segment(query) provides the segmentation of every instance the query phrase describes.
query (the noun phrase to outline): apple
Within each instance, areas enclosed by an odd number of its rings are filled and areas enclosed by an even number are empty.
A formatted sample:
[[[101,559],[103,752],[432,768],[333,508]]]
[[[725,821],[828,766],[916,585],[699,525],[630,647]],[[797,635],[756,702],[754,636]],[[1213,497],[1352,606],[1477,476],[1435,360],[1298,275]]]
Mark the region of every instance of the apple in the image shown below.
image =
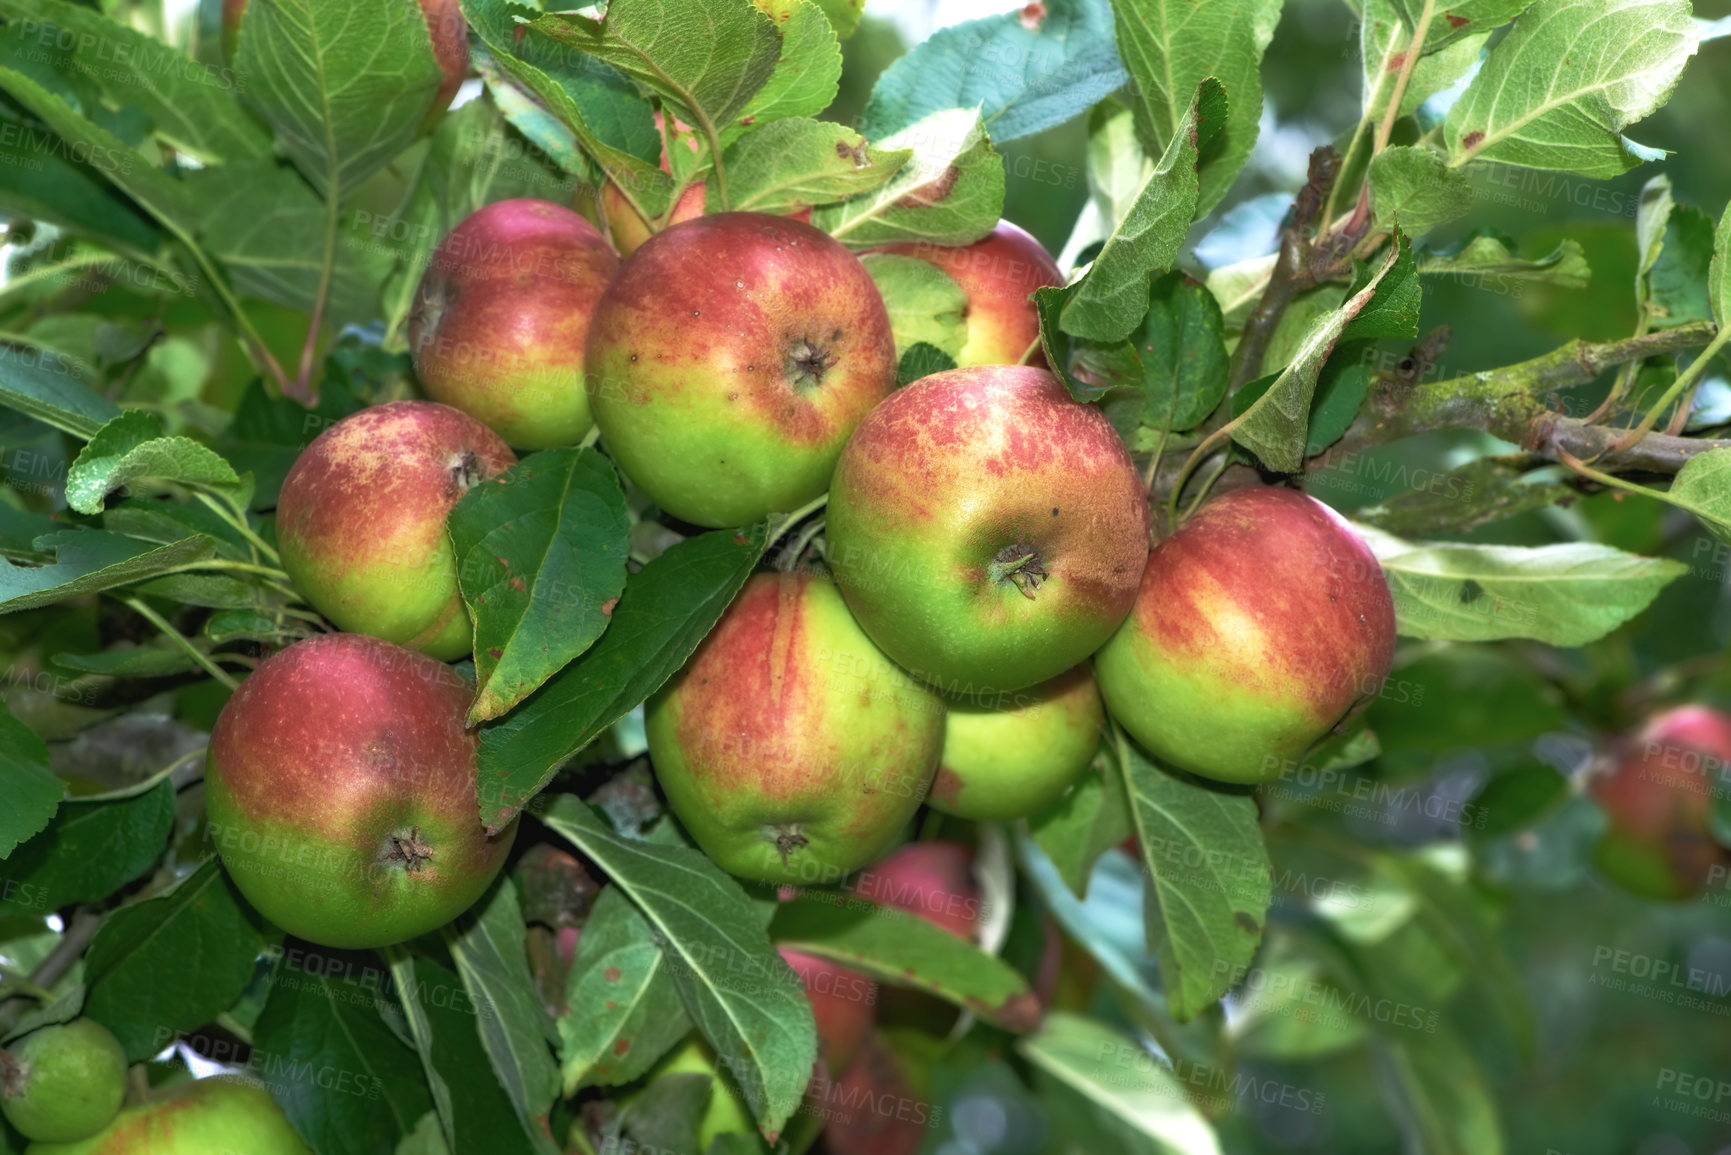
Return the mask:
[[[1731,717],[1709,707],[1688,704],[1653,716],[1634,738],[1617,743],[1608,772],[1593,778],[1589,789],[1608,817],[1608,826],[1595,849],[1595,862],[1608,878],[1638,895],[1662,899],[1683,899],[1698,893],[1717,867],[1722,873],[1731,856],[1713,837],[1709,818],[1717,796],[1731,785]]]
[[[283,567],[307,601],[342,629],[367,633],[449,661],[470,653],[473,629],[458,590],[456,561],[445,527],[447,516],[466,491],[508,469],[516,460],[506,443],[479,421],[453,408],[433,402],[399,401],[362,409],[327,428],[300,454],[283,484],[277,508],[277,530]]]
[[[704,216],[660,232],[629,259],[603,296],[590,329],[587,362],[593,412],[613,459],[666,513],[700,526],[717,527],[752,523],[773,511],[790,512],[823,494],[849,432],[895,385],[896,356],[887,313],[871,277],[842,245],[808,225],[766,214],[725,213]]]
[[[98,1022],[81,1016],[66,1023],[45,1026],[10,1044],[6,1051],[0,1051],[0,1112],[27,1140],[63,1142],[85,1138],[101,1130],[118,1112],[125,1094],[127,1063],[123,1049],[113,1035]]]
[[[1023,691],[949,699],[944,749],[927,803],[935,810],[976,821],[1008,821],[1037,814],[1057,800],[1090,762],[1099,745],[1105,716],[1099,692],[1088,666],[1080,665],[1052,680]]]
[[[832,1155],[915,1155],[923,1148],[930,1128],[937,1123],[933,1107],[913,1091],[903,1060],[875,1033],[867,1041],[858,1059],[838,1081],[823,1090],[821,1109],[828,1115],[823,1134],[825,1144]]]
[[[297,642],[263,662],[230,698],[212,731],[205,782],[211,837],[230,875],[250,903],[280,928],[311,942],[335,948],[382,947],[443,926],[474,903],[498,874],[515,834],[515,824],[488,838],[479,816],[476,733],[464,727],[473,687],[451,668],[407,649],[358,634],[326,634]]]
[[[122,1110],[100,1133],[80,1141],[61,1143],[33,1143],[27,1151],[32,1155],[312,1155],[279,1107],[259,1084],[230,1075],[200,1079],[180,1086],[170,1094]]]
[[[1096,675],[1110,715],[1152,754],[1186,771],[1219,781],[1249,784],[1271,780],[1379,692],[1392,664],[1396,620],[1390,591],[1374,554],[1343,519],[1323,503],[1288,488],[1258,487],[1229,492],[1212,500],[1149,555],[1133,613],[1095,658]]]
[[[602,291],[620,267],[618,259],[594,226],[570,209],[542,200],[523,198],[489,204],[468,216],[438,245],[422,278],[409,319],[409,341],[416,372],[429,395],[482,421],[512,445],[533,449],[578,444],[593,426],[583,382],[583,365],[589,322]]]
[[[981,892],[973,876],[973,850],[964,843],[952,841],[923,841],[909,843],[862,872],[853,884],[852,893],[871,902],[911,913],[950,933],[971,942],[975,940],[982,913]]]
[[[968,296],[965,343],[956,359],[958,367],[992,364],[1015,365],[1033,348],[1032,364],[1045,365],[1038,348],[1039,319],[1030,294],[1042,287],[1063,285],[1066,281],[1055,260],[1033,236],[1007,220],[1000,220],[994,230],[981,240],[962,246],[944,246],[923,242],[906,242],[878,247],[874,251],[923,259],[950,275]]]
[[[1083,661],[1109,637],[1130,610],[1148,551],[1149,519],[1141,480],[1123,442],[1099,408],[1074,401],[1050,372],[1023,366],[977,366],[932,374],[896,392],[863,420],[846,445],[833,477],[827,515],[828,558],[841,590],[864,631],[896,662],[950,694],[975,695],[1017,691],[1051,678]]]
[[[753,576],[685,666],[646,706],[646,732],[653,769],[677,818],[720,867],[742,878],[798,885],[830,885],[883,853],[924,799],[942,747],[944,712],[940,699],[889,661],[860,630],[831,581],[810,573]]]
[[[599,199],[600,209],[613,245],[621,256],[628,257],[639,248],[656,232],[616,181],[609,176],[602,184]],[[706,195],[704,181],[700,179],[679,191],[663,227],[693,219],[704,214]],[[656,130],[661,140],[659,169],[671,175],[665,114],[659,109],[652,114]],[[675,119],[675,139],[682,141],[690,153],[695,154],[699,151],[698,141],[690,127]]]
[[[441,82],[422,127],[428,130],[450,105],[469,71],[468,28],[458,0],[419,0],[419,5],[425,18],[434,56],[442,75]],[[221,0],[221,32],[224,55],[231,64],[235,58],[242,21],[248,0]]]
[[[831,1077],[839,1076],[852,1062],[871,1027],[878,988],[869,977],[837,963],[785,947],[778,947],[779,953],[799,977],[812,1005],[816,1022],[820,1056]]]

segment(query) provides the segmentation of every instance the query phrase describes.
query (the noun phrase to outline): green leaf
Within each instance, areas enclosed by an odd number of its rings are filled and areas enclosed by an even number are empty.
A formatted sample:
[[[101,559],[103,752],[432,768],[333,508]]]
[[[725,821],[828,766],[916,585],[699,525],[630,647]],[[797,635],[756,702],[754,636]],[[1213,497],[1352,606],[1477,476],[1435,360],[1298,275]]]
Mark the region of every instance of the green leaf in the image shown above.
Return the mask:
[[[1399,632],[1404,636],[1439,640],[1487,641],[1505,638],[1529,638],[1559,646],[1579,646],[1597,640],[1645,609],[1664,586],[1688,571],[1683,562],[1642,557],[1596,543],[1566,543],[1534,547],[1485,546],[1443,542],[1407,542],[1364,525],[1358,529],[1377,556],[1393,595]]]
[[[623,491],[611,462],[593,449],[551,449],[532,455],[489,483],[472,488],[449,514],[448,527],[459,563],[458,582],[475,626],[474,650],[478,688],[469,716],[470,725],[503,715],[599,638],[625,585],[630,523]]]
[[[1519,467],[1495,458],[1479,458],[1444,474],[1426,474],[1423,485],[1372,506],[1355,510],[1354,518],[1400,537],[1432,535],[1464,535],[1485,524],[1551,506],[1575,492],[1568,485],[1556,480],[1533,480]]]
[[[1419,276],[1408,239],[1398,228],[1393,235],[1393,263],[1377,276],[1381,278],[1370,301],[1351,318],[1342,334],[1343,339],[1397,338],[1410,340],[1417,337],[1422,298]],[[1348,296],[1355,296],[1371,284],[1369,267],[1358,264]]]
[[[1123,781],[1109,757],[1102,755],[1097,758],[1064,796],[1047,809],[1028,820],[1030,834],[1055,867],[1064,884],[1078,898],[1085,897],[1088,880],[1101,854],[1130,837],[1134,830]]]
[[[1301,468],[1308,435],[1309,414],[1318,377],[1335,344],[1355,317],[1370,303],[1383,279],[1395,268],[1405,249],[1394,245],[1377,272],[1338,309],[1326,313],[1311,324],[1290,363],[1262,395],[1233,422],[1232,439],[1255,453],[1269,469],[1279,472],[1296,472]]]
[[[1372,159],[1369,170],[1372,211],[1377,222],[1385,226],[1398,225],[1407,236],[1421,236],[1438,226],[1459,218],[1472,210],[1476,193],[1466,177],[1451,169],[1440,154],[1428,148],[1413,146],[1387,147]]]
[[[1405,1032],[1385,1034],[1377,1047],[1382,1068],[1388,1074],[1397,1105],[1396,1111],[1418,1148],[1435,1155],[1502,1155],[1507,1150],[1492,1088],[1478,1061],[1446,1025],[1431,1033]]]
[[[928,343],[916,342],[901,355],[897,368],[897,389],[928,375],[956,368],[956,360],[942,350]]]
[[[844,62],[836,31],[820,6],[810,0],[758,0],[759,9],[768,15],[779,34],[780,43],[777,62],[766,84],[753,96],[739,117],[721,135],[724,142],[744,131],[749,125],[764,126],[788,117],[813,117],[825,111],[836,99]]]
[[[1027,8],[944,27],[892,63],[876,80],[861,129],[872,140],[898,130],[946,109],[980,107],[987,129],[998,144],[1037,133],[1068,121],[1122,86],[1128,78],[1114,44],[1112,6],[1104,0],[1054,0],[1037,11]]]
[[[1212,78],[1231,105],[1231,115],[1212,145],[1203,151],[1193,216],[1205,215],[1226,194],[1249,157],[1257,139],[1262,108],[1261,59],[1280,17],[1281,0],[1253,0],[1247,5],[1234,0],[1131,0],[1114,5],[1118,48],[1139,98],[1134,104],[1137,127],[1148,156],[1164,156],[1192,130],[1188,119],[1199,85]],[[1192,156],[1185,168],[1198,162]]]
[[[0,700],[0,861],[8,858],[17,846],[42,831],[55,814],[65,792],[65,783],[51,772],[47,744],[12,715],[4,702]]]
[[[1312,404],[1304,451],[1306,458],[1319,454],[1345,434],[1352,425],[1371,388],[1372,374],[1363,354],[1366,345],[1359,342],[1341,342],[1320,373]]]
[[[545,1120],[559,1091],[559,1073],[550,1049],[557,1036],[530,974],[525,944],[526,930],[514,888],[508,878],[501,878],[474,908],[441,931],[475,1010],[480,1041],[525,1133],[536,1136],[536,1148],[551,1153],[555,1150],[542,1133],[538,1120]]]
[[[1223,320],[1219,305],[1203,285],[1176,271],[1156,280],[1151,287],[1147,313],[1133,342],[1142,368],[1146,403],[1144,421],[1154,428],[1181,431],[1195,427],[1212,413],[1224,396],[1228,381],[1228,356],[1225,348]]]
[[[859,258],[877,286],[889,315],[898,358],[904,357],[915,345],[923,344],[942,353],[954,363],[966,341],[967,292],[946,272],[931,262],[916,257],[887,253],[866,253]]]
[[[172,786],[165,781],[135,797],[105,802],[66,800],[40,833],[17,846],[7,860],[5,888],[0,888],[0,912],[41,916],[72,903],[89,902],[107,897],[121,886],[143,875],[163,852],[172,827],[175,795]]]
[[[42,348],[20,348],[11,344],[0,344],[0,405],[15,410],[82,439],[89,439],[107,422],[120,414],[120,408],[84,383],[80,369],[61,354]]]
[[[263,941],[260,924],[213,858],[161,896],[119,908],[103,923],[84,959],[85,1013],[108,1028],[121,1043],[130,1062],[141,1062],[162,1050],[174,1033],[202,1026],[233,1005],[252,976]]]
[[[223,263],[237,292],[310,314],[320,286],[326,206],[292,170],[267,162],[226,164],[190,173],[188,182],[197,204],[191,220],[199,240],[209,255]],[[389,266],[389,256],[376,247],[369,248],[347,231],[339,234],[326,305],[328,318],[337,324],[368,322],[377,314],[378,289]]]
[[[778,903],[770,932],[777,942],[802,952],[835,960],[883,982],[924,991],[973,1012],[994,1025],[1014,1033],[1037,1030],[1041,1007],[1023,977],[1005,962],[915,914],[843,895],[812,893]]]
[[[813,211],[813,224],[856,248],[909,240],[951,246],[970,243],[989,233],[1001,216],[1005,183],[1003,159],[993,149],[977,109],[954,109],[935,113],[876,142],[877,149],[887,152],[911,150],[912,156],[883,187]]]
[[[173,544],[157,547],[134,538],[99,530],[71,529],[38,537],[36,547],[54,554],[53,562],[28,567],[0,559],[0,614],[56,603],[80,593],[97,592],[148,578],[204,560],[215,551],[215,540],[205,535],[193,536]]]
[[[1568,288],[1584,288],[1589,284],[1591,271],[1581,245],[1575,239],[1565,239],[1547,256],[1531,260],[1517,258],[1510,243],[1492,236],[1476,236],[1457,252],[1442,256],[1427,255],[1419,265],[1420,276],[1453,276],[1497,291],[1501,281],[1549,283]]]
[[[526,1155],[554,1150],[543,1130],[526,1131],[499,1080],[488,1077],[487,1059],[480,1036],[486,1012],[468,999],[457,975],[437,961],[392,948],[392,979],[434,1097],[439,1121],[450,1128],[451,1138],[444,1152],[497,1151],[505,1155]],[[440,1134],[440,1124],[436,1121],[433,1132]]]
[[[209,448],[187,437],[164,437],[161,419],[144,410],[127,410],[103,426],[83,448],[67,472],[66,500],[73,509],[88,514],[101,513],[106,495],[120,488],[141,483],[175,483],[214,486],[236,486],[241,480],[226,460]]]
[[[1664,105],[1698,43],[1687,0],[1539,0],[1521,15],[1510,34],[1497,43],[1444,122],[1451,167],[1476,159],[1604,178],[1614,177],[1642,162],[1622,135],[1624,129]]]
[[[557,1018],[565,1096],[587,1085],[616,1086],[637,1080],[692,1028],[662,950],[650,926],[617,886],[604,888],[584,924],[566,986],[566,1006],[572,1011]]]
[[[342,0],[264,0],[247,6],[235,50],[235,70],[246,77],[248,98],[274,130],[281,147],[322,198],[339,203],[350,198],[367,178],[412,144],[442,80],[423,13],[412,0],[375,0],[361,5]]]
[[[1708,274],[1708,294],[1715,322],[1722,327],[1731,324],[1731,206],[1721,216],[1714,236],[1713,255]]]
[[[184,57],[178,49],[112,20],[88,8],[59,0],[2,0],[0,13],[25,25],[27,43],[33,30],[35,42],[60,47],[59,28],[78,37],[80,44],[100,45],[101,59],[114,62],[111,66],[81,69],[79,74],[98,82],[117,105],[134,105],[151,117],[154,133],[205,163],[270,156],[271,136],[247,114],[235,97],[245,81],[229,69],[211,67]]]
[[[1059,322],[1064,333],[1101,341],[1116,341],[1128,336],[1147,309],[1147,280],[1150,273],[1171,268],[1199,209],[1197,163],[1199,152],[1229,122],[1227,98],[1218,81],[1203,80],[1159,160],[1143,182],[1134,202],[1064,306]]]
[[[863,13],[864,0],[815,0],[817,5],[832,25],[841,40],[846,40],[852,36],[857,28]]]
[[[1192,1102],[1184,1084],[1165,1062],[1154,1058],[1140,1042],[1105,1025],[1063,1010],[1049,1013],[1042,1031],[1016,1040],[1017,1051],[1044,1076],[1049,1077],[1085,1099],[1092,1109],[1112,1123],[1152,1142],[1155,1150],[1173,1155],[1219,1155],[1221,1148],[1211,1125]]]
[[[568,158],[524,119],[536,113],[525,105],[524,93],[531,95],[569,130],[586,155],[598,163],[646,219],[657,217],[667,209],[673,192],[672,178],[657,167],[662,138],[655,128],[650,105],[633,91],[629,82],[604,61],[577,54],[530,25],[516,24],[515,15],[534,16],[535,12],[498,0],[462,0],[463,13],[487,52],[477,55],[477,64],[504,113],[564,166],[581,165],[581,157]],[[520,91],[513,93],[494,72],[501,70]]]
[[[1651,267],[1644,270],[1643,278],[1647,291],[1647,306],[1655,326],[1666,327],[1710,319],[1712,308],[1709,286],[1716,247],[1712,218],[1692,205],[1676,203],[1667,214],[1655,243],[1650,241],[1645,252],[1652,260]]]
[[[1253,797],[1176,776],[1120,737],[1119,754],[1135,830],[1150,880],[1147,930],[1150,950],[1158,954],[1161,976],[1173,1017],[1186,1022],[1222,996],[1242,975],[1259,945],[1272,894],[1272,872]]]
[[[54,655],[54,664],[65,669],[120,678],[150,678],[167,676],[198,668],[198,663],[180,647],[167,643],[143,646],[133,646],[87,655],[60,653]]]
[[[1716,536],[1723,541],[1731,542],[1731,449],[1718,449],[1698,454],[1687,461],[1664,494],[1654,494],[1694,515]]]
[[[542,16],[532,28],[598,58],[662,97],[675,118],[694,126],[710,125],[717,131],[741,112],[772,75],[781,52],[781,39],[769,18],[752,5],[735,0],[612,0],[601,20],[569,12]]]
[[[327,378],[321,387],[316,405],[310,409],[286,398],[272,397],[258,379],[249,385],[236,406],[231,423],[215,441],[215,448],[227,458],[245,463],[257,480],[252,505],[253,509],[274,509],[283,480],[302,451],[324,430],[363,406],[349,391]]]
[[[704,855],[690,849],[631,840],[614,833],[579,800],[567,794],[554,799],[537,817],[600,867],[637,906],[661,940],[685,1009],[733,1074],[767,1138],[774,1139],[798,1107],[817,1057],[816,1034],[811,1005],[803,986],[771,944],[764,928],[764,911]]]
[[[272,973],[268,996],[253,1029],[255,1063],[251,1066],[301,1137],[321,1155],[367,1155],[392,1149],[433,1106],[416,1055],[382,1018],[378,1005],[378,975],[373,956],[296,947],[283,952]]]
[[[869,148],[865,138],[844,126],[801,117],[779,120],[749,132],[725,150],[724,161],[732,210],[782,214],[864,193],[881,186],[905,165],[910,154]],[[706,204],[709,212],[722,211],[718,177],[711,172],[706,189]],[[809,9],[809,0],[798,0]]]
[[[673,546],[630,578],[606,632],[595,646],[564,668],[508,716],[482,730],[479,763],[484,796],[501,799],[498,807],[482,813],[483,823],[496,833],[543,787],[560,765],[642,702],[682,667],[737,593],[764,550],[768,527],[761,524],[741,530],[706,533]]]

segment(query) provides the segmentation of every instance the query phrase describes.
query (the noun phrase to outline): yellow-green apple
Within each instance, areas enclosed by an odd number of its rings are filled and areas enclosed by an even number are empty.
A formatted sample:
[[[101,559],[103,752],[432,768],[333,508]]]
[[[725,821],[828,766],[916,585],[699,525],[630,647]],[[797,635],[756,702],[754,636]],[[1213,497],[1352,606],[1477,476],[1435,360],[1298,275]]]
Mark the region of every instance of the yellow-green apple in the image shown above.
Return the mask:
[[[1614,745],[1608,770],[1591,780],[1591,791],[1609,821],[1595,849],[1595,862],[1606,877],[1638,895],[1662,899],[1680,899],[1695,895],[1715,872],[1724,878],[1731,854],[1714,840],[1709,817],[1716,800],[1731,786],[1731,717],[1706,706],[1688,704],[1653,716],[1637,734]]]
[[[965,342],[955,361],[959,367],[990,364],[1018,364],[1032,348],[1031,364],[1045,364],[1038,348],[1039,320],[1030,295],[1041,287],[1064,285],[1064,278],[1055,260],[1033,236],[1007,220],[1002,221],[983,239],[965,246],[944,246],[923,242],[906,242],[883,246],[872,250],[923,259],[947,273],[967,294]]]
[[[852,1062],[871,1027],[878,992],[876,983],[867,976],[835,962],[785,947],[778,947],[778,951],[799,978],[812,1005],[818,1034],[819,1056],[831,1077],[839,1076]]]
[[[532,449],[578,444],[593,426],[582,378],[589,321],[604,288],[618,270],[619,260],[594,226],[570,209],[546,201],[526,198],[497,202],[473,212],[438,245],[423,276],[409,320],[409,341],[416,372],[429,395],[482,421],[512,445]]]
[[[872,411],[850,437],[835,471],[828,506],[828,559],[850,608],[868,635],[898,663],[949,693],[972,695],[1015,691],[1045,681],[1083,661],[1109,637],[1130,610],[1148,551],[1149,520],[1142,484],[1126,447],[1100,409],[1074,401],[1050,372],[1024,366],[977,366],[933,374],[901,389]]]
[[[737,1083],[709,1045],[694,1031],[686,1040],[656,1063],[645,1077],[645,1087],[663,1075],[704,1075],[711,1080],[710,1092],[698,1120],[698,1152],[707,1152],[717,1136],[723,1134],[742,1134],[756,1141],[755,1151],[767,1152],[768,1148],[762,1142],[750,1107]],[[626,1095],[621,1104],[628,1107],[642,1091]]]
[[[974,941],[982,914],[981,892],[973,876],[973,850],[965,844],[953,841],[910,842],[859,874],[851,892],[871,902],[909,912],[958,937]]]
[[[800,885],[831,885],[884,852],[926,795],[942,745],[944,714],[939,698],[889,661],[860,630],[831,582],[812,573],[753,576],[686,665],[647,705],[646,726],[651,763],[675,814],[704,850],[724,869],[743,878]]]
[[[0,1055],[0,1110],[21,1135],[32,1141],[66,1142],[91,1136],[106,1126],[119,1110],[125,1094],[127,1062],[122,1046],[106,1028],[89,1018],[79,1017],[65,1023],[45,1026],[12,1043]]]
[[[310,942],[337,948],[379,947],[399,942],[442,926],[471,906],[496,876],[515,836],[515,821],[490,838],[481,822],[477,761],[478,735],[464,727],[473,687],[450,667],[409,650],[359,634],[325,634],[295,643],[264,662],[229,699],[212,732],[205,780],[210,836],[231,877],[252,905],[279,927]]]
[[[327,428],[300,454],[283,484],[277,510],[277,529],[283,566],[307,601],[342,629],[367,633],[449,661],[471,652],[473,630],[458,589],[456,559],[444,525],[450,511],[469,488],[508,469],[516,460],[506,443],[479,421],[451,407],[432,402],[399,401],[362,409]]]
[[[441,73],[441,82],[422,126],[429,129],[450,105],[469,70],[470,59],[466,21],[462,14],[460,0],[418,0],[426,23],[434,56]],[[222,44],[225,56],[232,63],[235,57],[242,20],[249,0],[222,0],[221,9]]]
[[[862,417],[894,388],[896,360],[887,312],[869,275],[853,254],[822,232],[786,218],[756,213],[723,213],[700,217],[657,234],[628,260],[603,296],[590,329],[587,362],[593,412],[610,452],[625,473],[670,515],[698,525],[717,527],[752,523],[772,511],[792,511],[824,493],[843,445]]]
[[[1105,712],[1091,671],[1084,663],[1045,683],[1021,691],[948,698],[945,745],[927,804],[939,811],[976,821],[1006,821],[1032,816],[1056,801],[1089,764],[1099,744]]]
[[[1152,754],[1192,773],[1229,783],[1259,783],[1273,778],[1379,692],[1391,666],[1396,633],[1392,597],[1374,554],[1341,517],[1324,504],[1291,489],[1255,486],[1215,498],[1150,553],[1132,614],[1095,658],[1096,674],[1109,714]]]
[[[27,1155],[279,1155],[311,1155],[273,1098],[256,1083],[235,1077],[221,1076],[192,1081],[162,1097],[123,1109],[101,1133],[73,1143],[32,1143]]]

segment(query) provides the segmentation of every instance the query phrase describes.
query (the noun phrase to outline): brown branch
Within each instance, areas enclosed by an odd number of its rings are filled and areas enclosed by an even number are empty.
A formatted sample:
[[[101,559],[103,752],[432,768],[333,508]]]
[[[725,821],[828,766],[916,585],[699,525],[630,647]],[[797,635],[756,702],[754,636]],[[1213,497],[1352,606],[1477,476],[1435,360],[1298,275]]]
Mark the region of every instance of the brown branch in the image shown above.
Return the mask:
[[[56,945],[29,975],[30,983],[45,990],[51,989],[71,968],[87,949],[104,920],[102,913],[86,908],[79,908],[72,916]],[[0,1033],[11,1029],[34,1000],[24,997],[13,997],[0,1002]]]
[[[1711,449],[1731,447],[1731,442],[1649,434],[1623,450],[1611,449],[1624,430],[1558,414],[1547,402],[1547,393],[1593,382],[1612,366],[1707,345],[1717,330],[1708,322],[1604,342],[1573,341],[1547,354],[1503,368],[1426,384],[1384,381],[1341,442],[1306,464],[1309,471],[1324,469],[1344,455],[1425,432],[1444,429],[1479,429],[1521,446],[1525,450],[1557,461],[1559,450],[1583,460],[1596,460],[1603,469],[1674,473],[1691,457]]]

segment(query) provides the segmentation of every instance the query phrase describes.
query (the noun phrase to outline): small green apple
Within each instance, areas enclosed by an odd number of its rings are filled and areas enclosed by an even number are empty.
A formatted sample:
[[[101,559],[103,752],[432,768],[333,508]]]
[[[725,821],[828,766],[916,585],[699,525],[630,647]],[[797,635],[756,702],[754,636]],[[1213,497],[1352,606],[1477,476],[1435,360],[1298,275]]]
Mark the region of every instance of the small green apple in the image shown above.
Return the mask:
[[[359,634],[324,634],[296,643],[263,662],[229,699],[212,732],[205,783],[210,835],[231,877],[249,901],[276,925],[308,941],[337,948],[379,947],[402,941],[442,926],[472,905],[495,878],[514,839],[516,820],[490,838],[479,819],[477,737],[464,723],[474,688],[451,668],[414,652]]]
[[[1713,838],[1711,814],[1716,798],[1731,787],[1731,717],[1704,705],[1687,705],[1652,716],[1639,733],[1616,744],[1608,771],[1592,778],[1589,789],[1609,820],[1595,850],[1595,864],[1606,877],[1638,896],[1675,901],[1696,895],[1715,873],[1724,878],[1731,854]]]
[[[823,494],[850,431],[895,385],[896,354],[887,313],[870,274],[843,245],[808,225],[765,213],[724,213],[702,216],[659,232],[630,257],[603,296],[589,332],[587,362],[591,407],[608,449],[627,476],[670,515],[696,525],[716,527],[753,523],[772,511],[791,512]]]
[[[965,342],[956,359],[957,367],[992,364],[1015,365],[1033,348],[1030,364],[1045,365],[1038,347],[1039,319],[1030,294],[1042,287],[1064,285],[1064,278],[1054,259],[1034,237],[1007,220],[1001,220],[991,233],[980,240],[964,246],[943,246],[920,241],[888,245],[872,250],[926,260],[950,276],[968,296]]]
[[[868,635],[896,662],[949,694],[976,695],[1015,691],[1045,681],[1082,662],[1109,637],[1130,610],[1148,551],[1148,512],[1141,479],[1122,440],[1099,408],[1074,401],[1052,374],[1023,366],[978,366],[933,374],[899,390],[869,414],[850,438],[835,472],[827,511],[828,559],[850,608]]]
[[[327,428],[300,454],[285,480],[278,503],[277,530],[283,566],[308,602],[343,629],[365,633],[450,661],[471,652],[473,627],[458,590],[456,559],[445,526],[450,511],[470,488],[505,471],[517,460],[503,440],[477,420],[449,406],[424,401],[399,401],[362,409]]]
[[[26,1155],[312,1155],[265,1089],[250,1080],[221,1076],[191,1081],[162,1098],[123,1109],[101,1133],[75,1142],[31,1144]]]
[[[860,630],[831,581],[806,573],[753,576],[681,672],[647,704],[646,729],[653,768],[675,815],[718,866],[743,878],[800,885],[832,885],[884,851],[924,799],[942,747],[944,719],[942,701],[887,659]]]
[[[1038,813],[1057,800],[1090,762],[1099,745],[1105,713],[1094,678],[1085,664],[1045,683],[1018,692],[949,699],[944,749],[928,801],[933,809],[975,821],[1009,821]]]
[[[62,1142],[85,1138],[104,1128],[119,1109],[125,1093],[127,1062],[120,1044],[103,1025],[82,1016],[67,1023],[42,1027],[0,1051],[0,1110],[19,1133],[29,1140]]]
[[[409,321],[409,344],[417,375],[431,397],[479,419],[513,446],[535,449],[578,444],[594,426],[582,377],[588,325],[600,296],[620,263],[595,226],[570,209],[542,200],[523,198],[490,203],[464,219],[437,247],[421,280]]]
[[[1394,658],[1395,620],[1391,595],[1375,555],[1340,516],[1320,502],[1288,488],[1259,487],[1237,490],[1214,499],[1150,553],[1132,614],[1095,657],[1096,674],[1109,714],[1151,753],[1189,772],[1229,783],[1270,781],[1380,691]]]
[[[760,1151],[768,1152],[762,1141],[750,1108],[736,1082],[718,1061],[714,1051],[694,1032],[686,1041],[660,1060],[645,1077],[645,1085],[666,1074],[695,1074],[708,1076],[712,1081],[711,1091],[698,1124],[698,1152],[706,1152],[716,1136],[723,1134],[743,1134],[755,1140]],[[625,1101],[627,1106],[637,1096],[631,1095]]]

